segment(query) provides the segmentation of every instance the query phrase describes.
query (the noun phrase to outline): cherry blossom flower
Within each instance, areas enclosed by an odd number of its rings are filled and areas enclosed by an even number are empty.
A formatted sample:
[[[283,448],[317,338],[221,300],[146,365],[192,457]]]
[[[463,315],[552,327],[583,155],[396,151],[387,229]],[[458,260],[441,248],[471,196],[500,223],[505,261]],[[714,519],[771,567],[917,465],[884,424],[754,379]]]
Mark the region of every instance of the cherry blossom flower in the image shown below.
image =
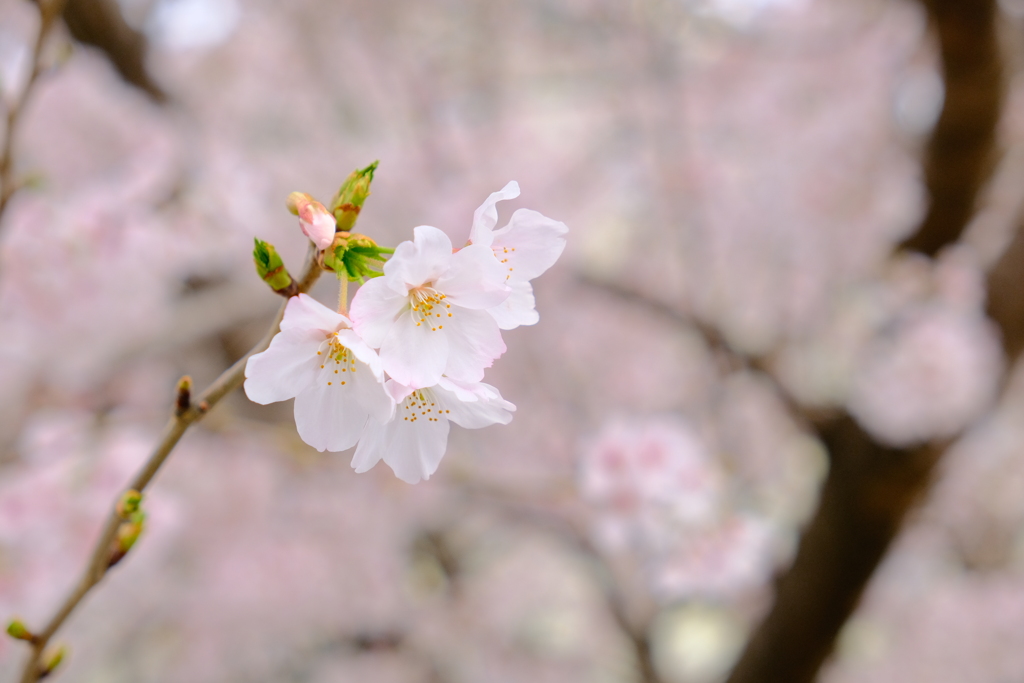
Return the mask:
[[[251,401],[264,404],[295,398],[294,411],[297,430],[303,441],[321,451],[340,451],[354,446],[370,414],[384,422],[394,414],[394,404],[383,388],[383,373],[378,356],[352,329],[348,318],[327,308],[308,295],[300,294],[288,302],[280,333],[276,335],[267,350],[251,357],[246,365],[244,390]]]
[[[398,406],[394,416],[390,421],[368,420],[351,464],[357,473],[368,471],[382,458],[400,479],[411,484],[427,479],[435,472],[446,449],[450,421],[470,430],[496,424],[509,424],[516,406],[502,398],[497,389],[487,384],[475,382],[460,382],[443,376],[435,386],[415,389],[390,380],[386,383],[386,390]]]
[[[557,261],[565,246],[563,235],[568,231],[565,224],[528,209],[517,209],[506,226],[494,231],[497,221],[496,202],[518,197],[520,193],[518,183],[511,181],[501,190],[491,194],[475,213],[470,239],[472,244],[490,248],[501,266],[511,293],[507,299],[499,305],[488,310],[502,329],[513,329],[521,325],[534,325],[540,318],[536,310],[532,286],[529,281],[543,273]]]
[[[472,245],[453,253],[450,238],[438,228],[420,225],[414,231],[414,240],[401,243],[384,267],[384,275],[363,285],[354,297],[351,308],[354,329],[372,348],[378,348],[384,369],[396,382],[407,387],[422,388],[437,385],[442,375],[464,382],[480,382],[486,368],[506,350],[498,325],[486,311],[500,304],[510,295],[500,266],[487,247]]]
[[[301,229],[306,236],[315,243],[318,249],[323,250],[329,247],[334,240],[336,229],[336,220],[332,213],[322,204],[306,193],[294,192],[287,197],[287,207],[299,217]]]

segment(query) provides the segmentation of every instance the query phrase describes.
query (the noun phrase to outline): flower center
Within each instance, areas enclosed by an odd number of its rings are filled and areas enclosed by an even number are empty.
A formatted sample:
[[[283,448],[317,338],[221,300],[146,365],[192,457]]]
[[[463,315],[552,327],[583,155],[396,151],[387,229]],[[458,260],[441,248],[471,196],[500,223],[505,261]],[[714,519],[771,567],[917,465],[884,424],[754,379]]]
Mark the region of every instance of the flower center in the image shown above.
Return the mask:
[[[344,386],[351,378],[350,373],[356,373],[356,360],[354,354],[338,340],[337,334],[335,333],[322,342],[317,352],[320,363],[320,375],[322,379],[326,377],[328,386]]]
[[[443,321],[447,318],[453,318],[452,305],[445,303],[446,295],[436,290],[429,283],[409,290],[409,302],[416,325],[429,327],[431,331],[443,330]]]
[[[398,412],[402,417],[403,421],[415,422],[424,419],[431,422],[437,422],[451,411],[439,408],[436,403],[436,399],[430,390],[421,389],[415,391],[403,400],[398,408]]]

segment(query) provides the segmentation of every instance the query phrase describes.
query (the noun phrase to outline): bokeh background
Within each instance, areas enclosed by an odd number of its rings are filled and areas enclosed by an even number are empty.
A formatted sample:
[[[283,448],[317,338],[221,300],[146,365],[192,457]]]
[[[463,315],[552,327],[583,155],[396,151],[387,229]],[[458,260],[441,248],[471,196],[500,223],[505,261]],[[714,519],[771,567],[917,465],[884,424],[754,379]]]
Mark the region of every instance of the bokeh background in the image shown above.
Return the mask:
[[[853,614],[826,643],[820,679],[829,683],[1024,680],[1024,389],[1012,363],[1021,337],[992,306],[994,281],[1012,309],[1024,258],[1010,262],[1024,196],[1024,4],[977,2],[997,63],[991,83],[968,72],[959,129],[994,91],[999,115],[943,159],[935,130],[956,76],[942,4],[895,0],[402,0],[386,3],[315,0],[121,0],[117,6],[145,68],[126,82],[112,64],[127,42],[90,47],[71,17],[54,28],[12,146],[15,174],[26,182],[0,215],[0,612],[41,625],[76,579],[112,500],[154,444],[183,373],[203,387],[259,340],[281,301],[252,272],[252,238],[270,240],[296,270],[308,245],[283,201],[295,189],[327,201],[350,170],[381,160],[358,230],[392,246],[426,223],[463,242],[477,204],[512,178],[524,189],[520,199],[500,205],[502,220],[524,205],[569,225],[568,246],[558,265],[534,282],[541,322],[505,334],[508,351],[486,375],[519,408],[510,426],[454,431],[438,474],[415,487],[399,482],[384,465],[355,476],[346,453],[318,453],[298,440],[289,403],[258,407],[237,391],[189,432],[146,495],[147,533],[58,634],[71,653],[57,674],[63,681],[710,682],[725,680],[737,660],[769,611],[803,610],[793,591],[775,602],[777,578],[826,566],[813,558],[794,565],[803,529],[823,516],[818,503],[846,485],[835,465],[846,444],[868,444],[852,460],[890,467],[926,456],[925,474],[907,485],[848,493],[898,527],[907,501],[917,500]],[[26,0],[0,0],[0,86],[8,103],[17,101],[31,64],[39,11]],[[924,244],[930,195],[950,197],[967,192],[964,218],[950,239]],[[25,646],[0,640],[0,679],[15,681]],[[808,588],[854,599],[859,588],[811,581]],[[336,287],[325,276],[312,294],[333,307]],[[835,533],[835,544],[857,551],[858,534]],[[982,54],[965,28],[965,52]]]

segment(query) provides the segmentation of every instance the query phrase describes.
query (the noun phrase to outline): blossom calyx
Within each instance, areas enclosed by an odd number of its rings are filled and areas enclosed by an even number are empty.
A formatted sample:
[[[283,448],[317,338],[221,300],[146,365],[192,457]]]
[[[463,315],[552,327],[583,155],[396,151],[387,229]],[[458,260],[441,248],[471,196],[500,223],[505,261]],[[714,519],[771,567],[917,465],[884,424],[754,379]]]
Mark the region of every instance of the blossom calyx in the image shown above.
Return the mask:
[[[326,249],[333,240],[336,229],[336,222],[334,216],[319,202],[312,198],[309,194],[300,192],[292,192],[287,197],[286,204],[290,212],[299,217],[301,231],[321,250]]]
[[[258,275],[277,293],[289,297],[298,293],[298,287],[285,267],[282,259],[272,244],[254,238],[255,246],[253,253],[254,261]]]
[[[373,239],[361,234],[342,231],[337,233],[331,247],[321,253],[321,267],[334,271],[339,278],[347,278],[351,281],[363,282],[367,279],[380,276],[385,259],[384,255],[393,253],[393,249],[380,247]]]
[[[365,168],[353,171],[345,180],[332,200],[329,208],[337,221],[339,231],[350,231],[357,219],[363,204],[370,193],[370,186],[379,161],[375,161]]]

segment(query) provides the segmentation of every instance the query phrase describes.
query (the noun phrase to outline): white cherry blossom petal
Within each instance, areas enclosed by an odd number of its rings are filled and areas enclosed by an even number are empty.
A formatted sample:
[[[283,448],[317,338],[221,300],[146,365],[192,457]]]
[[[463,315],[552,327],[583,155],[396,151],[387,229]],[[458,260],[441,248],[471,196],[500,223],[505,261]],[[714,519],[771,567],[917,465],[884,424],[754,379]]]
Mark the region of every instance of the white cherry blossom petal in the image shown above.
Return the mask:
[[[487,309],[498,305],[508,297],[510,290],[505,285],[505,274],[502,265],[495,259],[492,251],[484,246],[470,245],[460,250],[452,256],[450,270],[433,285],[439,291],[444,292],[450,303],[471,309]]]
[[[419,387],[431,386],[436,383],[444,371],[450,356],[448,334],[430,326],[417,319],[413,311],[409,310],[402,314],[390,329],[381,346],[380,357],[385,371],[396,381],[406,386]],[[461,310],[459,314],[476,313]]]
[[[368,419],[368,413],[362,406],[355,386],[341,385],[339,379],[328,386],[326,379],[318,382],[295,397],[294,412],[297,430],[303,441],[320,451],[336,452],[348,449],[355,445]]]
[[[388,380],[385,390],[397,404],[393,420],[383,423],[372,418],[367,422],[352,461],[353,468],[358,472],[365,472],[382,459],[392,468],[398,477],[411,484],[427,478],[435,472],[446,448],[450,420],[470,428],[477,428],[499,423],[508,424],[516,407],[502,398],[494,387],[482,383],[460,382],[443,376],[437,385],[429,388],[415,389],[400,384],[394,380]]]
[[[437,469],[446,449],[450,423],[446,419],[420,425],[396,421],[389,431],[389,438],[383,458],[384,462],[390,466],[398,478],[412,485],[430,477]]]
[[[501,356],[506,350],[506,346],[501,336],[501,332],[495,320],[488,312],[464,309],[457,312],[446,327],[448,348],[447,361],[443,368],[443,374],[458,380],[476,382],[483,378],[484,370],[492,365],[494,360]],[[419,386],[430,386],[437,383],[440,373],[436,379]]]
[[[531,283],[527,281],[521,282],[509,282],[511,292],[508,298],[496,307],[487,309],[488,313],[495,319],[500,329],[505,330],[513,329],[521,325],[535,325],[539,320],[539,315],[535,307],[535,299]]]
[[[454,391],[445,387],[444,377],[442,383],[433,389],[439,407],[445,411],[444,416],[464,428],[475,429],[497,424],[508,424],[512,419],[512,414],[516,409],[514,405],[502,398],[495,387],[481,383],[472,388],[477,391]],[[468,394],[473,395],[475,400],[467,400],[459,397]]]
[[[502,190],[492,193],[481,206],[476,209],[470,235],[470,242],[487,247],[491,245],[492,230],[496,227],[498,218],[496,206],[497,202],[515,198],[521,193],[517,181],[510,181]]]
[[[398,291],[404,282],[406,293],[410,287],[417,287],[436,280],[449,269],[452,256],[452,244],[450,239],[443,231],[431,226],[419,226],[414,229],[414,240],[401,243],[396,247],[395,252],[385,265],[383,279],[387,281],[392,289]]]
[[[360,436],[350,465],[356,473],[364,473],[370,470],[382,459],[387,447],[388,423],[376,420],[371,417],[367,422]]]
[[[280,327],[282,331],[298,329],[306,330],[311,329],[318,329],[332,332],[343,327],[351,326],[349,319],[325,306],[312,297],[303,293],[289,299],[286,308]]]
[[[354,331],[372,348],[380,348],[389,330],[409,304],[408,296],[395,292],[382,276],[371,280],[360,287],[353,299],[350,309]]]
[[[356,370],[351,376],[359,403],[369,414],[371,418],[381,422],[387,422],[393,418],[395,409],[395,400],[385,391],[382,381],[375,377],[369,366],[357,364]]]
[[[549,218],[535,211],[527,209],[519,209],[512,216],[508,224],[493,233],[493,240],[490,245],[495,255],[502,264],[510,280],[524,281],[538,277],[555,263],[563,251],[566,243],[563,236],[569,228],[563,223]]]
[[[244,390],[250,401],[264,405],[293,398],[313,383],[316,376],[315,358],[319,347],[324,342],[325,334],[318,330],[282,332],[275,336],[267,350],[250,357],[246,364]]]
[[[348,329],[341,329],[336,334],[338,341],[349,350],[350,350],[359,361],[369,367],[378,383],[383,383],[383,369],[378,355],[354,330]]]

